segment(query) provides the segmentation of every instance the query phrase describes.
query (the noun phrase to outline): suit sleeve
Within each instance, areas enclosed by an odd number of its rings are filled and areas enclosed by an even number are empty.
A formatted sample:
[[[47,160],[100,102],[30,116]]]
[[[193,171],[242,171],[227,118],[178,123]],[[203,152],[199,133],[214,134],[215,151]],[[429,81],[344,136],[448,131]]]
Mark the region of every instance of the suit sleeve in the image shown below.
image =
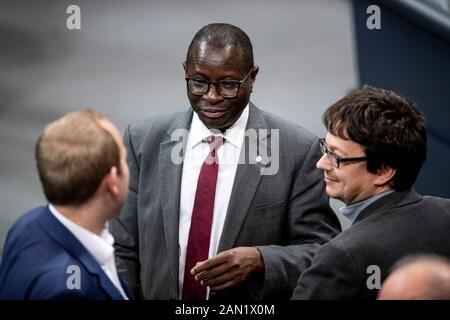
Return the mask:
[[[289,238],[289,243],[285,246],[276,245],[262,246],[257,247],[263,258],[265,267],[263,284],[260,291],[257,295],[257,299],[288,299],[291,295],[298,278],[303,271],[310,266],[314,254],[319,247],[330,240],[339,233],[341,229],[340,224],[335,214],[329,205],[329,199],[324,189],[323,174],[315,166],[321,155],[317,137],[312,144],[294,180],[289,199],[287,215]]]
[[[343,250],[330,243],[321,248],[313,259],[312,266],[305,271],[299,278],[291,299],[298,300],[321,300],[350,299],[356,297],[361,290],[357,285],[362,283],[358,277],[358,274],[350,256]]]
[[[67,275],[59,271],[48,272],[38,277],[33,283],[33,284],[28,291],[26,297],[23,299],[30,300],[87,300],[92,299],[91,293],[84,290],[69,290],[66,286]]]
[[[138,182],[139,180],[139,166],[133,146],[131,137],[130,126],[128,126],[124,135],[124,143],[128,152],[128,156],[127,160],[129,168],[130,174],[129,191],[127,200],[123,208],[120,216],[116,219],[110,222],[110,228],[115,240],[115,250],[116,262],[118,271],[122,273],[129,287],[138,298],[139,294],[139,268],[139,247],[138,236],[137,213]]]

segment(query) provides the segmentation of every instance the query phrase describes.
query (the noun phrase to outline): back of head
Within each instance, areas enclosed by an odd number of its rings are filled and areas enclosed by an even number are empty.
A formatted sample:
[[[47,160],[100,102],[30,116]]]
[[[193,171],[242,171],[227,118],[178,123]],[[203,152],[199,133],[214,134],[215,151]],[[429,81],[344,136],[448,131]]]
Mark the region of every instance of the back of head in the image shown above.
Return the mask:
[[[430,255],[419,255],[402,259],[394,266],[393,270],[383,283],[382,287],[377,298],[383,300],[450,300],[450,262],[445,257]]]
[[[323,122],[329,132],[343,139],[349,139],[361,145],[368,159],[366,168],[370,172],[375,173],[383,166],[394,168],[396,172],[389,185],[394,189],[403,190],[412,187],[426,158],[426,148],[427,138],[425,120],[415,104],[392,91],[366,86],[349,94],[328,108],[323,116]]]
[[[83,110],[70,113],[56,121],[51,123],[45,128],[43,133],[38,139],[35,150],[35,156],[39,175],[46,198],[50,203],[58,205],[78,205],[84,203],[92,197],[98,188],[104,176],[110,171],[111,167],[116,166],[120,171],[120,155],[118,146],[112,135],[100,125],[100,121],[105,118],[91,110]]]
[[[207,43],[209,46],[217,48],[224,48],[228,46],[238,46],[242,48],[245,69],[248,73],[253,68],[254,64],[252,44],[247,34],[242,30],[234,25],[223,23],[212,23],[214,24],[209,24],[201,28],[194,36],[189,46],[186,59],[187,63],[191,60],[191,56],[194,46],[203,42]]]

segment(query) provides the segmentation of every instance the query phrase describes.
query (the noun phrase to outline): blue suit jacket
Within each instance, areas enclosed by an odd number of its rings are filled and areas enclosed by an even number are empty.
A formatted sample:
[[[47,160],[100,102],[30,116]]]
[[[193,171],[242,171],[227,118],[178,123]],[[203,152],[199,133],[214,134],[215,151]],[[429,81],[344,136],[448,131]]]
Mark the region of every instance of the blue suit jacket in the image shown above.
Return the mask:
[[[38,207],[28,212],[15,223],[8,234],[3,253],[3,257],[0,267],[0,299],[20,300],[25,299],[39,300],[44,299],[78,299],[123,300],[122,296],[94,258],[66,227],[59,222],[51,213],[47,207]],[[120,280],[127,295],[131,300],[132,295],[128,288],[119,275]]]

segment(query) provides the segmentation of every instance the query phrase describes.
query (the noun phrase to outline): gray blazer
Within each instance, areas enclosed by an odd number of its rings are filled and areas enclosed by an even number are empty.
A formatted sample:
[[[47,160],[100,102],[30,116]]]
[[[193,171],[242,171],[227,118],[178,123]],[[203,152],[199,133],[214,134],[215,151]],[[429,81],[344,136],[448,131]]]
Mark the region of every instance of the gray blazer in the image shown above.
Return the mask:
[[[329,200],[325,192],[322,174],[314,166],[320,155],[318,140],[313,134],[298,126],[262,111],[250,103],[248,128],[269,130],[267,136],[261,138],[260,147],[270,147],[272,142],[270,129],[279,129],[279,155],[280,163],[278,173],[274,175],[260,175],[261,166],[269,166],[264,159],[260,163],[238,165],[222,235],[219,244],[219,252],[239,246],[256,246],[260,251],[264,260],[265,270],[262,276],[251,278],[245,286],[212,294],[209,299],[288,299],[301,272],[309,266],[313,255],[319,246],[334,237],[340,230],[339,222],[329,206]],[[124,138],[128,153],[128,162],[130,169],[130,186],[128,199],[119,218],[111,223],[110,227],[116,241],[116,253],[120,271],[124,272],[132,289],[143,299],[178,299],[179,242],[178,235],[182,164],[175,164],[171,159],[172,150],[180,142],[171,140],[171,133],[178,128],[189,129],[193,113],[191,109],[184,111],[135,122],[127,127]]]
[[[393,265],[400,259],[408,255],[425,253],[441,255],[450,259],[450,200],[441,198],[427,196],[423,197],[412,190],[394,192],[374,202],[361,212],[352,226],[320,248],[313,260],[312,265],[299,277],[292,299],[375,299],[378,293],[377,288],[369,289],[366,282],[370,276],[375,275],[374,269],[366,269],[373,264],[380,268],[380,283],[385,279]],[[376,282],[372,277],[369,282],[371,288]]]

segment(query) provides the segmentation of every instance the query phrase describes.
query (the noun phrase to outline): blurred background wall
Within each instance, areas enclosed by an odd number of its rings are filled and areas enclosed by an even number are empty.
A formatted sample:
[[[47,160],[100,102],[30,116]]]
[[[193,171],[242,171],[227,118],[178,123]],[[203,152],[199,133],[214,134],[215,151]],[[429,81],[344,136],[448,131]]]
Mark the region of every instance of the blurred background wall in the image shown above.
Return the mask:
[[[1,0],[0,6],[0,249],[12,223],[23,213],[34,206],[45,204],[34,162],[34,144],[45,125],[72,110],[90,107],[102,112],[123,130],[128,123],[140,118],[182,108],[188,107],[182,63],[192,37],[203,25],[213,22],[225,22],[237,25],[247,32],[253,42],[255,62],[260,68],[252,99],[257,106],[301,125],[320,136],[326,134],[319,117],[329,105],[360,85],[355,29],[365,27],[366,20],[355,20],[356,15],[366,16],[365,7],[358,8],[361,12],[355,12],[353,0],[290,0],[276,1],[264,0],[228,1],[204,0],[173,0],[129,1],[107,0],[86,1],[74,0]],[[71,3],[81,7],[81,30],[67,30],[66,25],[66,9]],[[348,224],[344,217],[340,219],[345,228]],[[332,202],[335,209],[341,204]]]
[[[427,159],[414,186],[419,193],[435,195],[450,198],[450,132],[449,128],[450,114],[450,0],[353,0],[359,81],[398,92],[416,102],[424,114],[427,121],[428,142]],[[367,19],[366,8],[374,3],[380,6],[382,18],[382,29],[375,32],[367,28],[363,22]]]

